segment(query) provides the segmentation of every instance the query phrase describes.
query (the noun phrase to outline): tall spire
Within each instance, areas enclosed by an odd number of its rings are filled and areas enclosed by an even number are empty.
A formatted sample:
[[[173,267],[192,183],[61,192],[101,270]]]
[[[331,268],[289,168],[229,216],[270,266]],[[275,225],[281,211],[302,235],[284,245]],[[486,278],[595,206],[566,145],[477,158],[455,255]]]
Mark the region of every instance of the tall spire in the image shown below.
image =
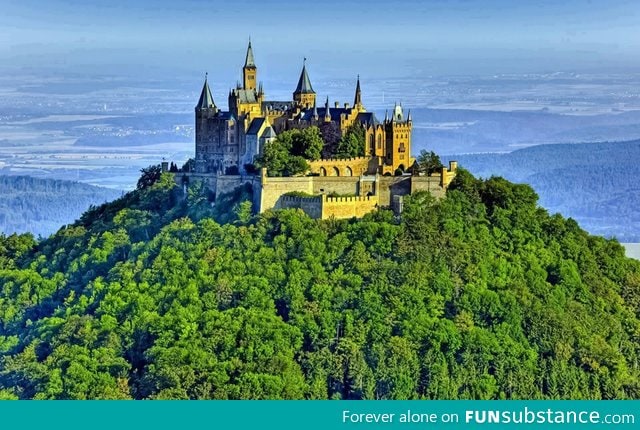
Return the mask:
[[[214,102],[208,83],[208,72],[205,75],[205,80],[201,94],[199,100],[197,104],[196,109],[200,110],[207,109],[217,109]]]
[[[315,93],[312,87],[308,74],[306,70],[306,58],[304,58],[302,71],[294,94],[297,93],[306,94]]]
[[[355,93],[354,102],[354,106],[360,106],[362,105],[361,96],[361,92],[359,74],[357,78],[357,83]]]
[[[326,122],[330,122],[331,121],[331,117],[329,103],[329,97],[327,96],[325,104],[325,116],[324,118]]]
[[[319,117],[316,104],[314,102],[312,114],[314,120],[318,120]]]
[[[249,37],[249,41],[247,50],[245,63],[244,67],[256,67],[251,43],[251,39]]]
[[[303,63],[303,67],[301,73],[296,89],[293,94],[293,99],[296,103],[298,107],[310,109],[315,103],[315,98],[316,96],[311,84],[308,74],[306,70],[306,57]]]

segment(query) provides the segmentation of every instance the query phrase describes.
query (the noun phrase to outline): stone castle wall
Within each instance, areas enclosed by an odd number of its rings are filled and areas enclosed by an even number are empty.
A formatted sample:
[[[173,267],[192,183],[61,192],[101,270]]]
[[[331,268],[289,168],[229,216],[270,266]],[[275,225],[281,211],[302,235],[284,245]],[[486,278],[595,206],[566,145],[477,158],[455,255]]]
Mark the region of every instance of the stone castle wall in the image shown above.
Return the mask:
[[[216,195],[232,192],[236,188],[248,183],[253,187],[253,203],[255,212],[260,213],[271,209],[300,208],[312,217],[325,219],[330,217],[343,218],[360,217],[378,207],[386,207],[399,208],[403,197],[419,191],[428,191],[436,198],[444,197],[447,187],[455,175],[457,164],[452,161],[448,168],[443,168],[441,173],[428,176],[382,176],[378,175],[360,176],[339,176],[268,177],[264,168],[260,176],[242,175],[221,175],[190,173],[176,174],[177,183],[194,180],[203,180]],[[310,196],[287,196],[293,192],[305,193]],[[337,197],[327,197],[333,193],[344,195]]]
[[[311,172],[322,177],[328,176],[329,177],[341,177],[360,176],[372,172],[370,168],[371,157],[357,157],[359,158],[339,159],[335,158],[329,159],[323,159],[309,162]]]

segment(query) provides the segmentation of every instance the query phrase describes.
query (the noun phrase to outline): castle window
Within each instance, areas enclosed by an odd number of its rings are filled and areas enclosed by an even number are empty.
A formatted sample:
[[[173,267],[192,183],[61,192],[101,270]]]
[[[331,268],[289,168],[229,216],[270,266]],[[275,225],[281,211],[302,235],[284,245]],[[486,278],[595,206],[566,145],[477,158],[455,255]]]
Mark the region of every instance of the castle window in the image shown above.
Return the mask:
[[[404,143],[400,143],[398,151],[401,152],[405,152],[406,150],[405,145]]]
[[[377,137],[377,148],[380,149],[382,148],[382,136],[379,134]]]

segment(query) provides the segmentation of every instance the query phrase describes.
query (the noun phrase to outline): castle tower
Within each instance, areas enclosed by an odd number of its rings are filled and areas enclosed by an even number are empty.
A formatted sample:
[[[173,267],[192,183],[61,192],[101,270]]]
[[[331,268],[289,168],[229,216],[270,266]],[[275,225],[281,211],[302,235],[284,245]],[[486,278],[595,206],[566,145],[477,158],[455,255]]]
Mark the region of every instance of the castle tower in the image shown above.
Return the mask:
[[[195,108],[196,114],[209,110],[217,111],[217,108],[214,102],[210,88],[208,84],[208,72],[205,76],[205,80],[201,94],[197,104]]]
[[[208,149],[213,131],[213,121],[219,111],[214,102],[210,88],[208,84],[208,76],[205,76],[205,80],[198,103],[195,107],[195,138],[196,144],[195,159],[196,165],[195,167],[197,172],[205,172],[209,167],[209,158]]]
[[[310,108],[315,104],[316,94],[313,89],[306,69],[306,57],[303,63],[303,67],[301,73],[297,86],[293,94],[293,99],[295,103],[299,106],[303,108]]]
[[[354,109],[355,109],[359,112],[363,112],[364,110],[362,103],[361,94],[360,82],[359,75],[358,75],[356,88],[355,92],[354,103]]]
[[[385,131],[386,137],[385,160],[385,164],[391,165],[394,170],[396,169],[407,170],[413,163],[411,156],[411,138],[412,126],[411,113],[406,119],[401,105],[396,104],[392,112],[390,119],[385,118]]]
[[[246,56],[245,63],[243,69],[243,89],[248,90],[256,90],[257,74],[257,68],[255,64],[251,41],[249,40]]]

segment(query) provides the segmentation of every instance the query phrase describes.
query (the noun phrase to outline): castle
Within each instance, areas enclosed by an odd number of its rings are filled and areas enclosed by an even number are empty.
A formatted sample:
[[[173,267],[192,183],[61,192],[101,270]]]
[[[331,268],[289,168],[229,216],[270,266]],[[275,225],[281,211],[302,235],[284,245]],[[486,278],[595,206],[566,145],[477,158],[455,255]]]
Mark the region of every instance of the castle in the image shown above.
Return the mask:
[[[298,82],[290,101],[266,101],[262,84],[258,82],[258,70],[250,40],[242,72],[242,82],[228,92],[228,111],[221,110],[215,103],[206,77],[195,111],[195,160],[193,171],[178,175],[184,183],[193,180],[204,180],[216,195],[232,191],[235,187],[248,183],[253,187],[255,212],[261,212],[273,208],[297,207],[316,218],[360,216],[380,206],[387,206],[401,212],[402,196],[425,189],[437,196],[443,194],[455,173],[455,161],[441,171],[427,176],[405,173],[416,161],[411,155],[412,118],[410,112],[406,116],[401,105],[396,104],[391,112],[381,122],[363,106],[359,75],[356,81],[353,105],[346,103],[341,107],[336,101],[332,107],[327,97],[322,107],[317,107],[316,96],[304,61]],[[280,178],[270,177],[264,167],[258,175],[252,174],[255,160],[262,154],[264,147],[275,140],[279,134],[287,130],[308,128],[314,126],[318,128],[325,143],[323,158],[309,162],[310,169],[305,176]],[[364,131],[364,156],[348,159],[331,158],[331,149],[353,125],[360,125]]]

